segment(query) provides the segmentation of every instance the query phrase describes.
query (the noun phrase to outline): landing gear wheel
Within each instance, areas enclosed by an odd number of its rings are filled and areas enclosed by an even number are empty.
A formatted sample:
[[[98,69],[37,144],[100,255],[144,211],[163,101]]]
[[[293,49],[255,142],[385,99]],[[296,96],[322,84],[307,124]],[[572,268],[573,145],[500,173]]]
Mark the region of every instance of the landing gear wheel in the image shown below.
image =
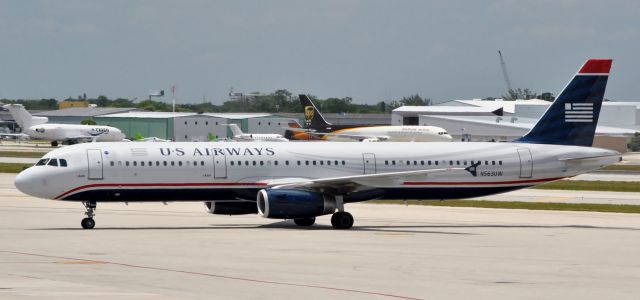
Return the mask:
[[[56,141],[52,141],[51,144],[52,147],[57,147],[58,146],[58,142]]]
[[[354,223],[354,221],[353,217],[350,213],[346,212],[337,212],[332,215],[331,222],[334,228],[337,229],[348,229],[352,227]]]
[[[83,202],[83,206],[84,205],[86,209],[85,215],[88,216],[81,221],[81,225],[83,229],[91,229],[95,227],[95,222],[93,218],[96,214],[94,212],[98,204],[94,201],[86,201],[88,202]]]
[[[302,226],[307,227],[312,226],[315,222],[315,217],[311,217],[313,218],[306,218],[294,219],[294,223],[299,226]]]
[[[81,220],[81,225],[83,229],[93,229],[95,226],[95,221],[92,219],[94,218],[85,218]]]

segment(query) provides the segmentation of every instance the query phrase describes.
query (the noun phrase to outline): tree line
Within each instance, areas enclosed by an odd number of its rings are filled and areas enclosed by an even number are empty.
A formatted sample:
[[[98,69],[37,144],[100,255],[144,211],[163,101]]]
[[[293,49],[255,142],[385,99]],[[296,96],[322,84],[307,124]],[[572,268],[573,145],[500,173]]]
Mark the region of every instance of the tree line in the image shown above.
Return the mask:
[[[216,105],[210,102],[182,104],[176,104],[176,111],[183,112],[218,112],[222,113],[229,112],[255,112],[278,113],[297,113],[302,112],[298,97],[285,89],[280,89],[268,94],[255,93],[225,101],[220,105]],[[417,93],[394,100],[382,101],[375,104],[364,104],[354,103],[352,97],[332,97],[324,99],[309,95],[320,111],[326,113],[389,113],[394,109],[401,106],[426,106],[434,104],[430,98],[423,98]],[[152,111],[172,111],[171,103],[149,99],[138,101],[134,99],[120,98],[111,99],[102,95],[95,98],[89,98],[80,95],[78,99],[68,98],[64,101],[78,101],[85,100],[100,107],[129,107]],[[18,103],[23,105],[29,110],[53,110],[58,109],[58,100],[51,99],[0,99],[1,103]],[[505,100],[526,99],[536,98],[551,101],[555,99],[552,93],[545,93],[537,94],[528,89],[511,89],[501,97]],[[489,97],[482,100],[493,100],[497,98]]]
[[[298,97],[285,89],[280,89],[268,94],[263,94],[239,97],[236,99],[224,101],[222,105],[216,105],[209,102],[200,103],[176,104],[176,111],[183,112],[197,112],[201,113],[210,112],[252,112],[281,113],[298,113],[302,111]],[[418,106],[431,105],[432,101],[428,98],[422,98],[418,93],[395,100],[381,101],[375,104],[362,104],[354,103],[351,97],[338,98],[334,97],[323,99],[309,95],[319,110],[325,113],[390,113],[393,109],[405,105],[414,105]],[[78,97],[81,100],[69,98],[64,101],[86,101],[99,107],[129,107],[152,111],[172,111],[172,104],[167,102],[148,99],[139,101],[123,98],[110,99],[102,95],[95,98]],[[54,99],[0,99],[3,104],[16,103],[24,105],[27,110],[53,110],[58,109],[58,101]]]

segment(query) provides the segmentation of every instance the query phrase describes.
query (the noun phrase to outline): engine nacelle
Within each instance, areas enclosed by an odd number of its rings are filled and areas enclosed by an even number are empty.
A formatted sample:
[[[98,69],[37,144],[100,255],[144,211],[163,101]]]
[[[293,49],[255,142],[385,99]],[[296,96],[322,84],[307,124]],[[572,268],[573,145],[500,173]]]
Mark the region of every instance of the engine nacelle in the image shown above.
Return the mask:
[[[208,213],[222,215],[235,215],[254,214],[258,213],[257,208],[255,203],[250,201],[208,201],[204,203]]]
[[[259,191],[257,198],[257,206],[258,212],[261,216],[266,218],[283,219],[309,218],[332,213],[336,210],[336,202],[335,197],[326,194],[301,190],[287,189],[264,189]]]

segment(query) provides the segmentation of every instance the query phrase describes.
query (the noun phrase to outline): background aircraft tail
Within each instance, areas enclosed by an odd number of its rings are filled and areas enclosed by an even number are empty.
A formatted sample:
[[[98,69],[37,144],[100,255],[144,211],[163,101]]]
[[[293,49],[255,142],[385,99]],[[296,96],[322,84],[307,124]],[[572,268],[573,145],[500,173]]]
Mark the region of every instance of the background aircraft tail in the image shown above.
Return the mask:
[[[327,122],[307,95],[301,94],[299,97],[303,110],[305,114],[305,120],[311,120],[310,127],[312,129],[318,129],[323,130],[332,124]]]
[[[242,130],[240,128],[237,124],[231,123],[226,125],[231,129],[231,131],[233,136],[239,136],[243,134]]]
[[[525,136],[515,141],[519,142],[547,144],[588,146],[592,145],[612,61],[612,59],[589,59],[558,96],[532,129]]]
[[[23,129],[25,129],[35,125],[43,124],[48,122],[48,118],[44,117],[34,117],[25,109],[23,105],[19,104],[8,104],[3,106],[3,108],[8,109],[10,113],[18,125]]]

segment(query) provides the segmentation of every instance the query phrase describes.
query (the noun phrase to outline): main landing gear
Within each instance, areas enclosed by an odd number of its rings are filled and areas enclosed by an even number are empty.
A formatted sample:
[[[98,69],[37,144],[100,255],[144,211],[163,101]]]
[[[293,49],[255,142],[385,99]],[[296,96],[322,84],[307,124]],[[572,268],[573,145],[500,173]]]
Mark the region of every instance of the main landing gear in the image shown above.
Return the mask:
[[[95,222],[93,218],[95,216],[94,211],[96,209],[97,205],[95,201],[86,201],[88,202],[83,202],[83,204],[87,210],[85,214],[86,214],[86,218],[82,219],[81,224],[82,228],[85,229],[93,229],[95,226]]]
[[[332,226],[336,229],[350,229],[354,223],[354,219],[352,215],[344,210],[344,202],[342,196],[336,196],[336,207],[338,211],[332,215],[331,222]]]

